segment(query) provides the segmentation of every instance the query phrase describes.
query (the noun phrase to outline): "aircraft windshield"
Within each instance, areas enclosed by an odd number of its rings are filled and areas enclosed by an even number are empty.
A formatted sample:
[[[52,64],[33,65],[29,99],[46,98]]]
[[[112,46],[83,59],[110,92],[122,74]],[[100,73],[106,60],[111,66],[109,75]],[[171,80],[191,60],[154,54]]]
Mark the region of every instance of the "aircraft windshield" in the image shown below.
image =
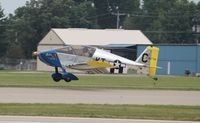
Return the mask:
[[[92,47],[84,46],[80,46],[76,45],[78,46],[69,46],[59,49],[55,50],[59,53],[62,53],[74,55],[88,57],[92,57],[96,49]]]

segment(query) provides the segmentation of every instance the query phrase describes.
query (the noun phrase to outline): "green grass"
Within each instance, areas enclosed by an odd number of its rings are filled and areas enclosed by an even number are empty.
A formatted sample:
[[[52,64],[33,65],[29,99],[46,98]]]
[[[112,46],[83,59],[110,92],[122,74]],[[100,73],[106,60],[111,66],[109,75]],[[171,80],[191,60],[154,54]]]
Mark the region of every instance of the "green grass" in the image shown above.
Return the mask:
[[[192,77],[170,76],[159,76],[159,80],[157,81],[145,76],[116,76],[118,75],[110,76],[83,76],[78,76],[80,80],[78,81],[72,81],[71,83],[67,83],[63,81],[56,83],[51,79],[51,74],[49,73],[22,73],[4,72],[0,72],[0,87],[41,87],[62,88],[83,89],[99,89],[103,88],[112,89],[155,89],[176,90],[200,90],[200,78]]]
[[[167,120],[181,120],[196,121],[200,121],[200,106],[174,106],[168,105],[170,106],[152,105],[108,105],[86,104],[0,104],[0,115],[4,115],[31,116],[50,116],[71,117],[82,117],[103,118],[114,118],[135,119],[148,119]]]

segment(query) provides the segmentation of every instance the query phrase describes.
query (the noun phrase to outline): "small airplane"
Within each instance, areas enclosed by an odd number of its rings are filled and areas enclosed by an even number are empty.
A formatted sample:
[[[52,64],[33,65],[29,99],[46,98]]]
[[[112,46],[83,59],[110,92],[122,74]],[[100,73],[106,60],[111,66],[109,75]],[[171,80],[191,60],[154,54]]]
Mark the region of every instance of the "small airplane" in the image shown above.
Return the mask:
[[[67,68],[82,70],[101,69],[110,68],[118,69],[124,65],[129,66],[129,68],[136,70],[138,74],[143,74],[147,75],[151,77],[155,80],[157,80],[156,76],[155,78],[157,67],[157,63],[159,51],[159,48],[158,48],[154,46],[148,46],[141,54],[137,59],[138,60],[134,61],[128,59],[109,52],[99,48],[90,46],[75,45],[71,45],[69,46],[65,46],[62,48],[55,49],[51,50],[43,51],[39,53],[37,52],[33,52],[33,56],[38,56],[41,61],[46,64],[50,66],[55,67],[55,73],[52,74],[52,78],[55,82],[59,82],[61,80],[66,80],[64,81],[69,82],[72,80],[79,80],[78,77],[71,73],[66,71],[66,67]],[[58,68],[61,68],[62,72],[59,72]]]

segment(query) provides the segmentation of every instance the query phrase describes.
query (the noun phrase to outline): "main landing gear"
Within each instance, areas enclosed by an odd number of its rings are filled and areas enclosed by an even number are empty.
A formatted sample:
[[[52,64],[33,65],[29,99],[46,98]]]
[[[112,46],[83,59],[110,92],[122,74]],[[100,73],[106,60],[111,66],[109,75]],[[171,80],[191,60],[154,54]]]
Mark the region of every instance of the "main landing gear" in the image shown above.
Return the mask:
[[[62,78],[62,74],[58,72],[58,68],[56,66],[55,69],[55,73],[52,74],[52,78],[55,82],[59,82]]]
[[[60,82],[58,81],[63,80],[67,82],[71,82],[71,80],[78,80],[78,78],[74,75],[72,73],[68,73],[64,70],[63,69],[63,74],[59,73],[58,71],[58,67],[55,67],[55,73],[52,74],[52,79],[56,82]]]

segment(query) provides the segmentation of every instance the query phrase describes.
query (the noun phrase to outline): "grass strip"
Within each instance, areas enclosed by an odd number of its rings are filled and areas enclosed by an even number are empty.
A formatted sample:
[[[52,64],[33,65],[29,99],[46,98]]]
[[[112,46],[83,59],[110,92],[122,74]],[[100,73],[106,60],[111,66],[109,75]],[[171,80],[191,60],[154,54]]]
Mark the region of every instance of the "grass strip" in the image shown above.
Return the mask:
[[[184,106],[162,105],[108,105],[86,104],[5,104],[1,103],[0,106],[0,115],[32,116],[49,116],[70,117],[80,117],[101,118],[112,118],[133,119],[144,119],[163,120],[172,120],[193,121],[200,121],[200,106]]]
[[[192,77],[169,76],[159,76],[159,80],[158,81],[154,81],[154,80],[148,77],[140,76],[115,76],[117,75],[109,76],[86,76],[79,76],[80,80],[78,81],[73,81],[70,83],[66,83],[63,81],[56,83],[51,79],[50,74],[51,73],[22,73],[4,72],[0,72],[0,87],[31,87],[52,88],[60,88],[81,89],[94,89],[98,88],[103,89],[101,88],[112,89],[147,89],[168,90],[200,90],[200,78]]]

